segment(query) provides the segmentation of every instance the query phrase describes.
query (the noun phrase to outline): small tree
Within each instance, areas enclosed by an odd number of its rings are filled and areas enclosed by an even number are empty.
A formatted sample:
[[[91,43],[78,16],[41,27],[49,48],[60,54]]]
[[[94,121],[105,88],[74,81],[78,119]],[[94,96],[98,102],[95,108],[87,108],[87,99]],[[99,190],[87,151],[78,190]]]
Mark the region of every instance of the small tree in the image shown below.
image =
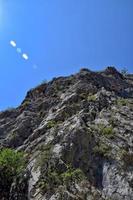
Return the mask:
[[[24,153],[20,152],[16,152],[16,151],[12,149],[5,148],[1,150],[0,151],[0,199],[3,198],[7,198],[8,200],[8,197],[11,185],[15,177],[17,177],[24,169],[26,165],[26,162],[24,157]]]

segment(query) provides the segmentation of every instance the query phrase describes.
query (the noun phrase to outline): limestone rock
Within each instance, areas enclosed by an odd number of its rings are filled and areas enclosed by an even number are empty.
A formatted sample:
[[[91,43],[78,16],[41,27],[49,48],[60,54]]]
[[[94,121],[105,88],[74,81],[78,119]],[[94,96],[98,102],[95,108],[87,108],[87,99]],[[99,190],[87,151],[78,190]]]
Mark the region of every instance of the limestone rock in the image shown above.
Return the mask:
[[[0,193],[0,198],[4,200],[97,200],[133,200],[133,75],[131,74],[124,76],[113,67],[109,67],[105,70],[100,72],[93,72],[87,69],[81,69],[79,73],[66,77],[55,78],[50,82],[42,84],[28,92],[23,102],[18,108],[0,112],[0,148],[6,147],[15,149],[18,151],[24,151],[27,158],[27,166],[24,172],[18,177],[14,177],[14,180],[10,188],[7,188],[8,199],[5,193]],[[0,188],[2,184],[2,179],[0,179]]]

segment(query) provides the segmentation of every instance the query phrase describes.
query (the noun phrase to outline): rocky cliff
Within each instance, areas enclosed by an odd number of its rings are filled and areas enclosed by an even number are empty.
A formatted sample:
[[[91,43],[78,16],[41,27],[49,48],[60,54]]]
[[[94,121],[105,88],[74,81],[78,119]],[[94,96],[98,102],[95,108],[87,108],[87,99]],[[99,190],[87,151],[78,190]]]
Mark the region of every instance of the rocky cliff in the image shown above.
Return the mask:
[[[50,82],[42,84],[28,92],[25,99],[19,107],[15,109],[11,109],[0,113],[0,145],[1,149],[6,148],[10,148],[24,152],[27,162],[25,169],[19,176],[13,177],[13,181],[10,186],[5,188],[6,193],[1,189],[3,186],[3,181],[0,174],[0,199],[3,200],[93,200],[133,200],[133,75],[121,75],[114,67],[109,67],[105,70],[100,72],[93,72],[87,69],[81,69],[79,73],[66,77],[55,78]]]

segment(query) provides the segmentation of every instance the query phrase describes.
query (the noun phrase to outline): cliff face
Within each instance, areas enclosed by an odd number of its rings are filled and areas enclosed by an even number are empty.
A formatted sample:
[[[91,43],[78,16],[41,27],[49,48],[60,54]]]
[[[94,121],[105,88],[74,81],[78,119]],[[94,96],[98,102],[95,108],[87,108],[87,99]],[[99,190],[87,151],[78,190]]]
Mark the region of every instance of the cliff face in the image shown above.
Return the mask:
[[[55,78],[51,81],[43,84],[28,92],[25,99],[18,108],[5,111],[0,113],[0,142],[1,148],[7,147],[23,151],[28,159],[27,166],[24,173],[18,177],[14,177],[14,181],[9,189],[7,189],[8,199],[13,200],[106,200],[133,200],[133,75],[122,76],[114,67],[108,67],[105,71],[99,72],[93,72],[87,69],[81,69],[79,73],[68,77],[63,77]],[[1,191],[0,199],[7,199]],[[0,188],[2,184],[2,180],[0,178]]]

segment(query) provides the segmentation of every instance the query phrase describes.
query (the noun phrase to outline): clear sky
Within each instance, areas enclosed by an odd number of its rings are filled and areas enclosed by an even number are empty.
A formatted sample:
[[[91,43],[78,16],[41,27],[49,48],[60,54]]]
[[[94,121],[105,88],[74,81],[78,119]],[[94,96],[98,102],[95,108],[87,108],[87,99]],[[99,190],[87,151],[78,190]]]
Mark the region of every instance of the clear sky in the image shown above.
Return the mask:
[[[27,91],[41,82],[46,79],[48,80],[55,76],[68,75],[77,72],[82,67],[87,67],[93,70],[101,70],[108,66],[116,66],[119,70],[125,67],[131,72],[133,72],[133,4],[133,0],[20,0],[0,0],[0,111],[8,107],[13,107],[19,105],[24,98]],[[11,45],[11,41],[15,43],[14,47]]]

